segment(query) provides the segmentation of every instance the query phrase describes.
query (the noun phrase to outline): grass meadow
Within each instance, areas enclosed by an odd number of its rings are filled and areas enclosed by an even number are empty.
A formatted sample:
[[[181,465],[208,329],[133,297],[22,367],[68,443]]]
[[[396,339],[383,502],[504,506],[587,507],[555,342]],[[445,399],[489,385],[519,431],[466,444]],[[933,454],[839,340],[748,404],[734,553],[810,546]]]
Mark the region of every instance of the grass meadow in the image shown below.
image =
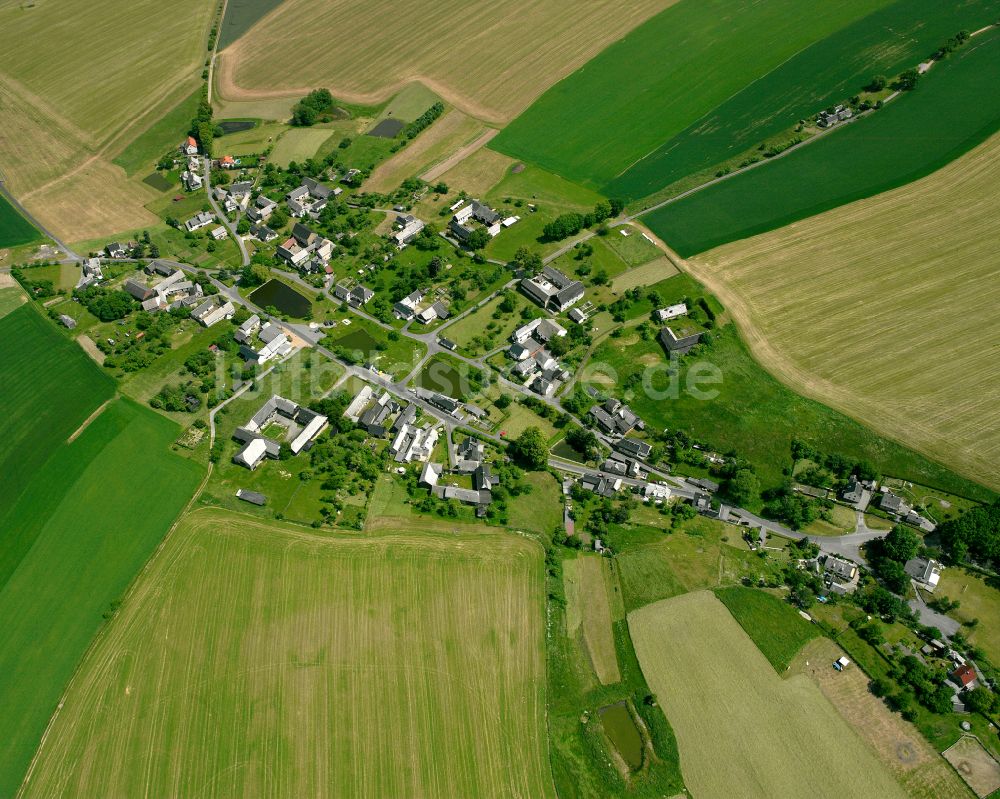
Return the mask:
[[[0,373],[7,430],[0,441],[0,516],[9,511],[38,470],[95,409],[114,395],[114,382],[96,366],[80,347],[57,329],[30,304],[23,304],[0,318],[0,338],[5,341],[15,341],[19,344],[8,349]],[[9,527],[7,532],[0,535],[0,585],[9,577],[23,553],[20,547],[14,545]]]
[[[962,630],[968,639],[985,652],[991,663],[1000,662],[1000,631],[996,622],[1000,617],[1000,580],[986,578],[979,574],[957,567],[948,567],[942,573],[936,596],[942,596],[961,603],[960,608],[950,614],[963,623],[977,618],[980,623],[975,628]]]
[[[598,2],[568,12],[559,0],[544,0],[519,8],[517,13],[499,14],[491,3],[450,0],[427,5],[403,7],[388,0],[339,0],[319,7],[310,0],[285,0],[274,12],[221,54],[217,90],[223,100],[252,100],[259,95],[304,94],[311,88],[325,85],[341,100],[354,103],[373,103],[386,100],[403,85],[418,80],[465,113],[488,122],[506,123],[544,90],[671,2],[667,0],[640,0],[622,7]],[[317,40],[335,40],[336,46],[324,49],[322,58],[288,58],[288,53],[307,53]]]
[[[806,441],[823,451],[872,462],[884,475],[900,477],[974,499],[988,500],[993,493],[934,461],[883,436],[824,404],[797,394],[769,374],[751,356],[732,324],[713,330],[713,342],[679,361],[676,396],[672,396],[668,367],[662,347],[654,337],[646,341],[637,335],[606,339],[596,348],[587,369],[601,362],[612,369],[594,377],[607,388],[614,387],[623,392],[626,401],[653,428],[682,428],[718,452],[734,451],[754,464],[765,488],[779,485],[784,478],[782,468],[791,466],[790,448],[793,437]],[[704,399],[688,391],[689,378],[703,372],[710,365],[718,369],[722,381],[701,383],[700,390],[709,393]],[[668,393],[667,399],[654,399],[640,385],[630,388],[650,366],[654,371],[650,386]]]
[[[552,87],[490,143],[491,149],[537,164],[566,178],[598,189],[636,164],[752,82],[763,77],[803,49],[887,4],[889,0],[849,0],[835,4],[812,0],[774,0],[765,4],[748,0],[681,0],[619,40],[564,80]]]
[[[917,64],[960,29],[975,30],[994,21],[997,9],[992,0],[969,0],[957,3],[942,3],[937,0],[898,0],[875,10],[803,49],[708,112],[603,187],[608,195],[638,200],[695,173],[704,172],[795,126],[799,119],[809,119],[819,111],[854,96],[877,74],[892,76]]]
[[[676,733],[684,781],[693,796],[739,796],[748,799],[807,795],[819,799],[858,796],[906,797],[905,793],[859,737],[847,725],[811,680],[801,675],[783,681],[713,593],[699,592],[659,602],[629,614],[628,622],[642,670]]]
[[[121,610],[87,658],[35,762],[24,796],[153,794],[216,797],[256,795],[356,797],[409,796],[552,797],[545,738],[542,556],[537,544],[516,536],[416,532],[361,539],[319,535],[289,525],[266,524],[229,512],[200,510],[186,517],[125,600]]]
[[[0,795],[13,796],[67,685],[95,634],[161,540],[199,482],[201,467],[168,451],[181,430],[172,422],[129,401],[120,399],[107,406],[72,443],[61,443],[47,461],[32,471],[31,481],[16,503],[0,517],[0,530],[18,532],[16,541],[6,533],[2,544],[21,550],[14,569],[6,568],[0,586],[0,668],[5,677],[0,686],[0,738],[6,742],[0,753]]]
[[[599,682],[605,685],[619,682],[621,678],[616,655],[612,624],[612,617],[608,592],[608,562],[599,555],[583,555],[577,558],[564,561],[563,568],[564,583],[567,600],[567,635],[571,638],[578,638],[586,652]]]
[[[742,239],[905,184],[925,176],[972,149],[1000,128],[1000,95],[994,90],[1000,79],[1000,28],[993,28],[977,36],[950,57],[934,65],[912,92],[903,94],[879,110],[759,168],[748,170],[643,216],[645,223],[684,258],[737,239]]]
[[[690,259],[687,269],[716,293],[738,321],[756,357],[786,384],[863,422],[884,435],[902,441],[960,473],[1000,491],[997,460],[1000,455],[1000,405],[994,400],[999,390],[994,355],[1000,345],[1000,330],[995,309],[1000,299],[1000,237],[995,218],[996,187],[1000,179],[1000,135],[932,175],[895,190]],[[950,492],[968,496],[958,485]]]
[[[185,98],[160,119],[134,139],[113,159],[113,163],[123,168],[130,177],[142,171],[146,175],[164,155],[176,152],[197,111],[200,95],[199,90]]]
[[[821,635],[819,628],[802,618],[794,608],[776,596],[757,589],[740,586],[731,586],[715,590],[715,595],[727,608],[737,622],[779,674],[784,672],[801,649],[812,639]]]
[[[16,247],[31,243],[41,238],[40,234],[8,201],[5,197],[0,196],[0,248]]]

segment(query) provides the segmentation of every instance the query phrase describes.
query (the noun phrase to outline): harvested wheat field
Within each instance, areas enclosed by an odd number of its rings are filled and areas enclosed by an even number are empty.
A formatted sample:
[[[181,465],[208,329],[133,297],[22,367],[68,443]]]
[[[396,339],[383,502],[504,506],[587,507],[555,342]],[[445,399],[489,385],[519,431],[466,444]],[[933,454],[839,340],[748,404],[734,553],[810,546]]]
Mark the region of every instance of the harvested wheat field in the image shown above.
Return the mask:
[[[717,598],[709,592],[695,592],[655,603],[628,614],[629,627],[644,676],[675,731],[684,781],[695,797],[740,797],[746,799],[807,796],[818,799],[866,796],[901,799],[907,795],[807,677],[800,675],[783,680]]]
[[[24,796],[244,796],[375,797],[392,796],[539,797],[552,795],[545,742],[542,556],[536,544],[515,536],[414,534],[361,538],[336,537],[205,508],[186,517],[142,575],[115,618],[83,663],[22,788]]]
[[[968,799],[968,793],[960,778],[939,753],[934,750],[914,725],[889,710],[885,703],[873,695],[868,688],[869,678],[858,667],[850,667],[841,673],[830,667],[833,662],[845,653],[829,638],[821,637],[807,643],[790,668],[790,673],[801,673],[811,678],[842,717],[866,743],[906,790],[911,799]]]
[[[1000,136],[995,136],[972,152],[920,181],[750,239],[715,249],[688,262],[688,269],[714,291],[733,314],[759,360],[786,384],[851,416],[966,475],[996,489],[1000,487],[997,465],[1000,449],[1000,347],[1000,229],[995,222],[1000,211]]]
[[[119,195],[127,189],[126,173],[108,163],[125,145],[195,89],[213,6],[200,0],[181,0],[168,4],[139,0],[124,4],[115,0],[97,0],[91,3],[0,3],[0,121],[6,134],[0,138],[0,159],[11,188],[29,210],[60,235],[68,209],[49,205],[59,190],[84,197],[90,190],[88,170],[75,171],[84,163],[104,166],[103,184],[114,183]],[[111,201],[93,202],[100,220],[87,230],[96,233],[122,230],[135,222],[136,213],[123,217],[121,204]],[[153,218],[140,209],[147,221]]]
[[[223,101],[300,94],[324,85],[343,101],[365,103],[384,101],[403,84],[418,80],[465,113],[494,124],[509,121],[542,92],[642,22],[671,4],[673,0],[640,0],[625,4],[599,0],[575,3],[570,12],[560,0],[518,1],[500,8],[487,0],[445,0],[432,4],[401,4],[384,0],[332,0],[319,6],[310,0],[286,0],[220,55],[216,89]],[[306,59],[287,58],[288,52],[305,52],[326,38],[337,43]],[[280,37],[282,47],[273,46]]]

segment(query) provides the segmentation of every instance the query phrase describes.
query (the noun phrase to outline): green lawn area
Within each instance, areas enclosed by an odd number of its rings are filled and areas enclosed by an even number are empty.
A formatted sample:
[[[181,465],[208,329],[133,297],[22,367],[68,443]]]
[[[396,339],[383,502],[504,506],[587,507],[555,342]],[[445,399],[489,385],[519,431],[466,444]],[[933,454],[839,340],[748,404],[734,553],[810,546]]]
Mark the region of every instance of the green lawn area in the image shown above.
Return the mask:
[[[270,161],[284,168],[292,161],[301,162],[314,157],[320,148],[330,137],[338,134],[326,126],[314,126],[316,127],[289,128],[278,140],[270,157]]]
[[[63,691],[103,620],[157,546],[199,482],[202,468],[168,450],[180,430],[174,423],[125,399],[110,404],[71,444],[61,443],[45,464],[32,471],[33,481],[0,521],[0,530],[18,530],[22,539],[34,541],[29,551],[24,551],[13,572],[7,568],[0,583],[0,623],[4,631],[4,644],[0,649],[0,668],[5,677],[0,684],[0,735],[7,743],[0,752],[0,795],[13,796]],[[73,383],[62,381],[47,396],[61,406]],[[20,452],[30,458],[32,450],[22,442]]]
[[[323,346],[335,352],[339,346],[361,357],[361,361],[374,360],[381,371],[389,373],[398,378],[409,374],[426,352],[425,346],[421,343],[397,334],[393,340],[389,331],[368,320],[352,314],[338,311],[327,315],[341,322],[336,328],[326,330],[326,336],[322,342]],[[351,323],[346,326],[342,325],[345,319]]]
[[[42,238],[41,234],[9,203],[5,197],[0,196],[0,248],[15,247],[31,243]]]
[[[734,451],[754,464],[765,488],[779,485],[783,479],[782,468],[791,465],[790,447],[793,438],[803,439],[821,451],[872,462],[884,475],[900,477],[986,502],[992,495],[989,491],[817,402],[795,394],[761,368],[752,358],[731,323],[713,332],[713,342],[680,360],[678,376],[672,390],[663,349],[655,338],[645,341],[636,336],[605,339],[594,352],[590,364],[603,363],[611,368],[614,378],[603,378],[601,387],[624,397],[651,428],[682,429],[719,452]],[[651,396],[639,386],[632,392],[625,388],[648,368],[653,370],[649,378],[657,396]]]
[[[962,629],[969,639],[984,650],[992,664],[1000,663],[1000,582],[996,578],[988,579],[979,574],[957,567],[947,567],[942,572],[939,585],[935,595],[942,596],[961,603],[960,608],[948,614],[963,622],[967,622],[974,618],[980,622],[974,630]]]
[[[512,498],[508,500],[509,513],[507,526],[515,530],[524,530],[538,533],[544,536],[552,535],[553,530],[562,527],[563,518],[561,484],[548,472],[530,472],[525,475],[525,480],[533,487],[530,494]]]
[[[917,180],[965,153],[1000,128],[1000,94],[994,90],[1000,79],[1000,28],[994,28],[977,36],[952,56],[936,64],[911,93],[905,93],[876,112],[761,168],[752,169],[655,211],[643,218],[652,230],[685,257],[737,239],[744,238],[791,223],[796,220]]]
[[[232,155],[236,157],[253,154],[262,154],[284,132],[290,128],[286,124],[278,122],[261,122],[252,128],[227,134],[215,141],[215,147],[220,153]]]
[[[509,313],[503,313],[498,309],[502,299],[498,296],[476,311],[467,315],[445,329],[441,334],[455,343],[462,354],[472,357],[484,354],[509,343],[510,336],[520,325],[527,324],[530,319],[542,316],[542,311],[533,303],[518,292],[512,292],[511,296],[515,304],[515,309]],[[523,320],[521,313],[524,308],[531,309],[531,317]]]
[[[740,586],[731,586],[717,589],[715,593],[779,674],[784,672],[800,649],[810,640],[821,635],[820,629],[801,617],[796,610],[776,596],[757,589]]]
[[[439,97],[430,89],[419,82],[414,82],[407,85],[387,103],[376,119],[376,122],[389,117],[409,122],[415,120],[439,101]]]
[[[628,226],[623,226],[612,230],[604,239],[608,246],[616,252],[629,267],[636,267],[648,263],[661,257],[663,252],[639,231]]]
[[[19,343],[9,348],[0,369],[6,429],[0,443],[0,515],[9,510],[43,464],[89,416],[99,406],[115,394],[114,381],[100,370],[78,345],[61,332],[31,304],[24,304],[0,318],[0,339]],[[19,559],[30,547],[30,540],[24,539],[24,548],[17,546],[10,538],[11,528],[0,528],[0,575],[0,586],[12,572]]]
[[[21,289],[17,287],[9,287],[0,289],[0,318],[5,316],[22,305],[26,301],[26,297]]]
[[[201,94],[200,89],[184,99],[150,127],[141,133],[113,159],[113,163],[123,168],[129,176],[152,169],[165,154],[172,153],[180,157],[178,148],[185,138],[196,113]]]
[[[769,553],[766,559],[752,553],[739,537],[739,531],[720,522],[700,517],[685,522],[677,529],[669,532],[669,517],[661,516],[653,506],[643,506],[636,510],[628,524],[614,527],[606,536],[606,543],[618,554],[615,559],[625,608],[628,612],[660,600],[697,590],[735,583],[746,576],[754,580],[778,568],[785,559],[782,553]]]
[[[602,198],[598,193],[571,182],[553,173],[529,164],[519,171],[509,171],[502,180],[487,193],[485,200],[504,216],[514,215],[522,217],[519,222],[501,231],[487,246],[483,252],[489,257],[509,261],[520,247],[524,246],[544,252],[558,248],[564,242],[545,242],[542,237],[544,225],[562,213],[590,211]],[[528,209],[529,204],[537,206],[535,212]]]
[[[775,0],[765,3],[742,0],[682,0],[644,23],[546,92],[489,144],[492,149],[546,168],[569,179],[596,188],[604,186],[752,82],[763,77],[803,49],[885,5],[890,0],[847,0],[835,4],[816,0]]]
[[[997,8],[991,0],[944,4],[936,0],[897,0],[815,42],[707,113],[634,166],[612,180],[605,189],[608,195],[639,199],[693,174],[705,172],[777,135],[787,131],[786,142],[794,135],[793,128],[800,119],[810,119],[818,112],[858,94],[877,73],[891,77],[914,66],[961,29],[976,30],[995,21]],[[709,170],[704,180],[715,174]]]
[[[457,399],[467,398],[471,400],[480,390],[477,384],[473,382],[473,377],[479,370],[444,353],[440,353],[433,356],[423,367],[413,380],[413,385],[444,394]]]
[[[542,418],[530,409],[518,402],[514,402],[503,411],[508,415],[499,426],[499,432],[508,440],[518,437],[522,432],[530,427],[537,427],[548,442],[559,434],[550,421]]]

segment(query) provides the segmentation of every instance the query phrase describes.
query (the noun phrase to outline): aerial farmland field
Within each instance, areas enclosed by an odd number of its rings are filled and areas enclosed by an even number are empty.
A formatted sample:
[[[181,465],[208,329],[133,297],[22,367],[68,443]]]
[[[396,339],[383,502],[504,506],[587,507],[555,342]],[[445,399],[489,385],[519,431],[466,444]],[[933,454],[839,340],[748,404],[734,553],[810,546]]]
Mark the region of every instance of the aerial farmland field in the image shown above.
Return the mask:
[[[927,175],[981,143],[1000,127],[1000,95],[994,90],[1000,78],[1000,28],[993,27],[977,36],[947,59],[935,64],[912,92],[904,93],[881,109],[762,166],[742,172],[644,216],[647,225],[681,255],[685,257],[737,239],[744,238],[901,185]]]
[[[88,3],[0,3],[0,49],[4,54],[0,84],[0,119],[6,132],[0,143],[0,161],[11,188],[41,222],[72,241],[153,222],[142,206],[151,192],[110,162],[112,158],[196,88],[198,71],[205,52],[205,40],[214,5],[200,0],[180,0],[169,5],[148,0],[124,3],[111,0]],[[82,46],[82,42],[116,43],[102,47]]]
[[[854,731],[850,729],[811,680],[801,674],[783,681],[713,594],[700,592],[665,600],[629,614],[629,626],[642,670],[676,733],[683,777],[693,796],[739,796],[748,799],[793,796],[829,797],[860,796],[902,797],[907,796]]]
[[[0,520],[4,550],[18,555],[0,577],[0,692],[0,795],[12,797],[70,678],[106,616],[159,543],[197,485],[202,468],[168,451],[181,430],[172,422],[127,400],[116,400],[103,409],[71,443],[62,443],[45,463],[31,473],[32,482]]]
[[[310,0],[287,0],[220,55],[216,89],[221,99],[227,101],[301,95],[318,86],[328,87],[337,98],[349,102],[372,103],[386,100],[407,82],[420,81],[465,113],[489,122],[507,122],[544,90],[650,16],[669,5],[672,0],[641,0],[629,4],[591,3],[576,6],[570,14],[559,0],[544,0],[519,7],[517,14],[504,13],[487,0],[448,0],[431,4],[401,5],[390,0],[338,0],[318,6]],[[318,39],[337,42],[318,58],[288,58],[288,52],[307,52]]]
[[[877,9],[888,4],[889,0],[849,0],[835,4],[811,0],[774,0],[764,3],[747,0],[681,0],[614,44],[563,81],[555,85],[490,143],[490,147],[510,156],[535,163],[566,178],[598,189],[657,149],[753,81],[765,75],[804,48]]]
[[[0,248],[15,247],[30,243],[40,238],[39,232],[9,203],[5,197],[0,196]]]
[[[83,665],[33,765],[23,796],[191,795],[218,797],[255,795],[357,797],[410,796],[552,797],[545,742],[542,549],[526,539],[502,535],[389,534],[368,539],[341,538],[216,510],[199,510],[186,517],[142,577]]]
[[[726,100],[604,186],[605,194],[632,199],[645,197],[692,174],[703,172],[758,145],[768,138],[792,128],[800,119],[809,119],[822,110],[856,95],[877,74],[892,76],[914,66],[959,29],[976,30],[995,21],[997,8],[994,0],[969,0],[957,3],[943,3],[938,0],[898,0],[812,44]]]
[[[754,238],[721,247],[689,261],[688,269],[717,293],[736,317],[757,359],[789,386],[861,420],[883,434],[904,442],[963,474],[1000,490],[996,465],[1000,452],[1000,411],[995,353],[1000,345],[1000,327],[995,309],[1000,298],[998,235],[994,201],[1000,174],[1000,135],[921,181]],[[974,346],[954,348],[959,341],[975,342]]]
[[[58,331],[30,305],[24,304],[0,318],[0,340],[19,342],[8,350],[0,369],[6,429],[0,441],[0,516],[10,509],[36,471],[97,408],[114,394],[114,382],[97,367],[75,343]],[[9,576],[11,569],[8,559],[13,553],[9,539],[0,534],[0,585]]]

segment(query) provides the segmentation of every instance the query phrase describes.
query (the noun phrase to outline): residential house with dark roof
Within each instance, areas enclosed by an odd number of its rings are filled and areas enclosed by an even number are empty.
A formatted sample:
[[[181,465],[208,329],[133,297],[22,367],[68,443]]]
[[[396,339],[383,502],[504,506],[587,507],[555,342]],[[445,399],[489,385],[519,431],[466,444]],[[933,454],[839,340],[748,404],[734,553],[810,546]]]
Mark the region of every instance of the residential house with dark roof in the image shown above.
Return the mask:
[[[559,271],[550,266],[546,265],[539,274],[531,278],[524,278],[520,283],[521,290],[530,298],[547,310],[555,312],[561,312],[567,309],[585,296],[583,283],[571,279]]]
[[[628,456],[642,460],[648,458],[652,450],[651,445],[646,442],[631,438],[623,438],[613,444],[618,451]]]

